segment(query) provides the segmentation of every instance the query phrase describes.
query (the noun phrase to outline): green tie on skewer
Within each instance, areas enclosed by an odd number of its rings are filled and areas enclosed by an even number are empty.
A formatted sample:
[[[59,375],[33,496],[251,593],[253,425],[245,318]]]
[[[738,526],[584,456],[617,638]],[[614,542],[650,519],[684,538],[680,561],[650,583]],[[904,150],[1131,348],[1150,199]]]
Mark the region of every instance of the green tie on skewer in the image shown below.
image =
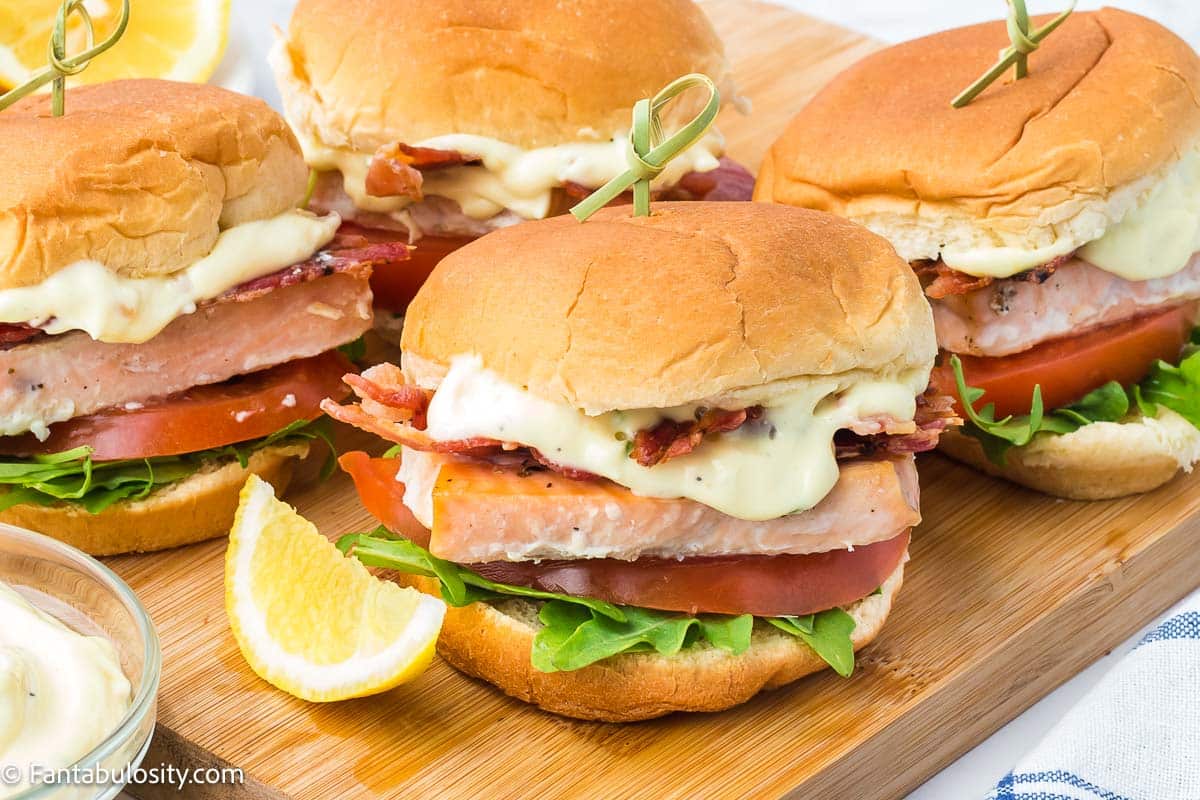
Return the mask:
[[[0,111],[47,84],[52,82],[52,114],[59,117],[64,114],[66,77],[81,73],[94,58],[112,47],[127,30],[130,12],[130,0],[122,0],[121,14],[115,29],[104,41],[95,44],[93,20],[85,5],[85,0],[64,0],[58,11],[48,47],[48,66],[32,76],[29,80],[0,96]],[[84,51],[68,58],[66,52],[66,23],[71,13],[77,13],[83,22],[86,44]]]
[[[1068,8],[1043,27],[1031,32],[1029,17],[1024,0],[1007,0],[1009,11],[1006,21],[1006,26],[1011,44],[1001,52],[999,61],[987,72],[951,101],[952,106],[960,108],[968,104],[1010,67],[1014,67],[1015,79],[1021,79],[1028,75],[1028,56],[1038,48],[1042,40],[1064,22],[1074,9],[1076,0],[1072,0]]]
[[[648,216],[650,212],[650,185],[669,161],[696,143],[707,131],[715,119],[720,107],[720,94],[714,82],[703,74],[694,73],[678,78],[659,91],[653,98],[639,100],[634,106],[630,134],[629,169],[608,182],[569,210],[581,222],[613,200],[632,185],[635,216]],[[660,116],[661,109],[678,95],[694,87],[703,87],[709,91],[709,100],[699,114],[678,132],[664,140]]]

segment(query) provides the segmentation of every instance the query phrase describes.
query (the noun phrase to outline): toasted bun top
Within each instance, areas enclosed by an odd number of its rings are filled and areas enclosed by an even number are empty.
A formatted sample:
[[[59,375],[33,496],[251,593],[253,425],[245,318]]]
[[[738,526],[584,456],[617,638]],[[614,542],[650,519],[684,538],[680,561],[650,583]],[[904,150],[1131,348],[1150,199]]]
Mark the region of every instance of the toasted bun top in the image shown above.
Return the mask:
[[[946,31],[877,52],[839,75],[801,111],[769,153],[756,189],[756,198],[822,209],[862,220],[891,239],[905,258],[936,257],[938,244],[1038,247],[1067,236],[1086,242],[1127,210],[1131,197],[1113,207],[1112,191],[1158,173],[1196,144],[1200,131],[1200,57],[1183,41],[1158,23],[1128,12],[1105,8],[1093,13],[1075,13],[1029,57],[1029,76],[1015,81],[1010,70],[964,108],[953,108],[950,101],[994,63],[999,50],[1009,44],[1003,21]]]
[[[29,97],[0,114],[0,139],[6,157],[0,159],[0,289],[36,284],[60,269],[82,259],[94,259],[122,276],[139,277],[172,273],[208,254],[222,229],[248,221],[272,217],[301,203],[308,175],[297,142],[282,119],[262,101],[210,86],[151,80],[129,80],[69,89],[63,118],[51,117],[48,96]]]
[[[412,143],[454,132],[486,136],[530,149],[572,141],[605,140],[628,127],[632,105],[686,72],[703,72],[720,84],[728,82],[729,68],[721,42],[702,10],[689,0],[458,0],[299,0],[282,44],[285,69],[277,69],[289,119],[298,132],[325,146],[367,152],[396,141]],[[690,93],[665,111],[669,122],[695,115],[699,101]]]
[[[854,224],[824,213],[764,204],[683,202],[655,204],[651,217],[632,217],[628,206],[603,209],[582,225],[569,215],[524,223],[491,233],[442,260],[408,309],[402,341],[406,359],[445,365],[458,354],[479,354],[485,367],[538,396],[596,413],[609,410],[679,406],[791,378],[863,370],[887,372],[915,367],[929,370],[936,351],[932,318],[915,275],[885,240]]]

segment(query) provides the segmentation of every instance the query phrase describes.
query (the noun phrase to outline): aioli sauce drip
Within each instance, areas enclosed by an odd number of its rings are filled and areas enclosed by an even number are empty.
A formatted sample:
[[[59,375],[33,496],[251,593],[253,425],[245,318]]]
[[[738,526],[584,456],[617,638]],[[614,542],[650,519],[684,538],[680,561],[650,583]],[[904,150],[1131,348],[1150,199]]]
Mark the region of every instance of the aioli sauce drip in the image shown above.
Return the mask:
[[[35,607],[9,587],[0,582],[0,766],[15,765],[27,776],[31,764],[54,768],[69,767],[106,739],[120,724],[131,703],[131,685],[122,671],[115,648],[107,639],[79,634]],[[0,798],[14,797],[30,787],[26,781],[13,785],[0,785]]]

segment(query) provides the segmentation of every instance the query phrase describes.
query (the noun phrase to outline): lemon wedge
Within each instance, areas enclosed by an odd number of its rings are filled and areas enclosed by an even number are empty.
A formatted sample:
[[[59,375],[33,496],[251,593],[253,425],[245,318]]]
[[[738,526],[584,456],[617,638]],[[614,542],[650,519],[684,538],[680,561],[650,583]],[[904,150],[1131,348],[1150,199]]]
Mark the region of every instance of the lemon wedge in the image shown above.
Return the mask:
[[[345,557],[308,521],[287,504],[276,499],[271,485],[253,474],[243,487],[226,555],[226,607],[233,634],[247,662],[260,677],[293,696],[313,702],[327,702],[380,693],[418,677],[431,662],[445,611],[444,602],[409,588],[375,578],[356,559]]]
[[[228,35],[230,0],[131,0],[130,22],[124,36],[109,50],[99,56],[79,75],[68,78],[68,86],[132,77],[160,78],[201,83],[213,74],[225,50]],[[0,86],[15,86],[46,66],[48,41],[61,0],[0,0]],[[121,0],[86,0],[85,7],[93,16],[96,41],[101,41],[115,28],[121,9]],[[85,32],[78,15],[74,14],[68,20],[66,53],[72,55],[85,49]]]

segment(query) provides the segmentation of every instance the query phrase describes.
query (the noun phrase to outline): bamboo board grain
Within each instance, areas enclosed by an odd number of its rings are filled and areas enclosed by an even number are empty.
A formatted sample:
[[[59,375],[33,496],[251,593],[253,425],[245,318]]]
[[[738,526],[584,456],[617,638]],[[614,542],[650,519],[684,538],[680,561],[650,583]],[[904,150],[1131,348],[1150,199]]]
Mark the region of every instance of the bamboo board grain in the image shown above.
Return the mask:
[[[230,762],[258,781],[249,787],[211,790],[204,797],[386,798],[457,797],[792,797],[866,800],[898,798],[1127,636],[1200,582],[1200,481],[1184,477],[1145,497],[1091,504],[1057,501],[985,478],[935,455],[921,460],[925,522],[915,534],[907,579],[891,621],[848,682],[828,673],[767,694],[729,713],[673,717],[629,726],[578,723],[543,714],[460,675],[439,662],[419,681],[383,696],[328,706],[306,705],[268,687],[246,668],[229,633],[223,609],[223,543],[216,542],[162,554],[109,560],[146,602],[163,638],[165,661],[155,755],[202,765]],[[752,167],[801,102],[829,77],[877,46],[866,39],[778,8],[741,0],[715,0],[706,5],[725,38],[743,90],[755,101],[755,115],[722,119],[732,154]],[[341,476],[322,486],[302,488],[288,498],[330,535],[371,526],[346,480]]]

